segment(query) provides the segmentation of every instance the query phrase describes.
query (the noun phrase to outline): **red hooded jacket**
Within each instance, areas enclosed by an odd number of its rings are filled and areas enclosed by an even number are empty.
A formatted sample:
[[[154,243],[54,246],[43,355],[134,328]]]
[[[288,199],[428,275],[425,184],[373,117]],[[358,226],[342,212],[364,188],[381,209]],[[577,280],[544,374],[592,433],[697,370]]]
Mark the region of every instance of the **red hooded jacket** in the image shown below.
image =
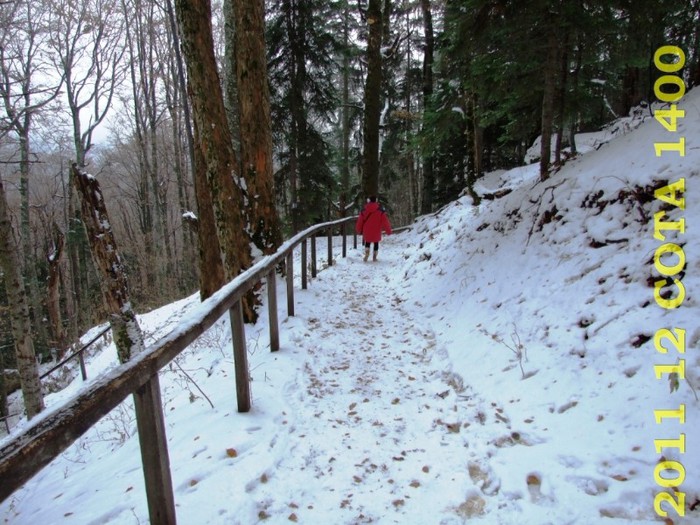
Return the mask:
[[[368,202],[356,221],[356,232],[363,235],[364,241],[373,243],[381,241],[383,231],[389,236],[392,232],[388,218],[377,202]]]

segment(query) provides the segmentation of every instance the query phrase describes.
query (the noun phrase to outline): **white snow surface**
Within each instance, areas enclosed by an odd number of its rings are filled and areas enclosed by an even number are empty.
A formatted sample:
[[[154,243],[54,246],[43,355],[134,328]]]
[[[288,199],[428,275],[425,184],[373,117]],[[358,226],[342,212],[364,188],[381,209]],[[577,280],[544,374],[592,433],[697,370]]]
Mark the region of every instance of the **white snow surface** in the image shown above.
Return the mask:
[[[381,245],[378,263],[364,262],[359,248],[341,259],[336,238],[335,265],[327,267],[325,246],[319,238],[320,272],[302,292],[297,268],[296,317],[286,317],[286,287],[279,281],[281,351],[270,353],[266,307],[256,325],[246,327],[254,408],[247,414],[237,413],[229,320],[221,321],[160,374],[178,524],[360,524],[633,524],[664,523],[654,512],[655,468],[662,456],[684,466],[685,517],[678,517],[665,505],[673,524],[700,524],[700,425],[695,390],[700,389],[698,308],[700,197],[700,91],[689,92],[681,105],[687,112],[674,136],[648,115],[643,123],[569,162],[546,182],[537,183],[537,165],[492,174],[479,183],[482,190],[514,189],[504,197],[474,207],[467,196],[414,223],[409,231],[388,237]],[[108,416],[0,506],[0,520],[13,524],[136,524],[149,522],[131,400]],[[642,199],[633,190],[659,180],[686,181],[686,209],[668,212],[673,221],[685,217],[686,233],[668,232],[667,241],[682,245],[687,264],[682,280],[687,294],[679,309],[665,310],[653,298],[654,252],[663,243],[653,238],[653,215],[661,203]],[[196,295],[139,317],[149,341],[166,334],[199,308]],[[652,337],[663,327],[686,329],[685,354],[656,352]],[[667,374],[656,380],[654,364],[673,364],[685,358],[687,380],[671,393]],[[106,345],[88,364],[91,379],[116,365],[114,345]],[[686,137],[687,155],[654,156],[654,143],[677,140]],[[676,408],[686,405],[685,424],[670,419],[656,424],[653,411]],[[78,376],[67,389],[47,397],[47,405],[55,405],[85,386]],[[686,449],[655,450],[654,440],[676,438],[686,435]]]

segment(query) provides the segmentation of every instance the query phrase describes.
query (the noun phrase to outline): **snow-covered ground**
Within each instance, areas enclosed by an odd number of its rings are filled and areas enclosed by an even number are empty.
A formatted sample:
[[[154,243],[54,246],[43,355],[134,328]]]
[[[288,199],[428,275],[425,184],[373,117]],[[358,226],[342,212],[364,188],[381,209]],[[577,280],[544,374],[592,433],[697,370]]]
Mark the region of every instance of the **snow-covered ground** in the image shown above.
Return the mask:
[[[224,320],[189,349],[161,377],[178,522],[182,524],[324,523],[437,524],[625,524],[664,523],[655,513],[656,473],[671,479],[679,473],[656,468],[662,457],[684,466],[685,517],[680,518],[664,503],[672,524],[700,523],[700,425],[696,390],[700,389],[700,333],[697,289],[700,284],[700,90],[683,99],[686,115],[673,135],[652,118],[627,120],[617,131],[584,138],[593,147],[543,183],[537,183],[537,165],[489,175],[479,185],[485,193],[509,187],[513,192],[475,208],[466,197],[415,223],[409,231],[385,239],[378,263],[363,263],[359,249],[320,272],[305,291],[297,291],[296,317],[281,317],[281,352],[269,353],[265,308],[258,324],[247,328],[254,405],[251,413],[237,414],[230,333]],[[134,418],[128,402],[108,416],[67,451],[0,506],[3,523],[132,524],[148,522]],[[679,243],[688,266],[680,276],[687,295],[678,309],[663,309],[654,300],[654,252],[665,242]],[[666,241],[653,238],[653,213],[662,207],[650,188],[658,181],[674,181],[685,178],[685,210],[674,208],[665,220],[685,219],[685,233],[666,231]],[[196,295],[141,317],[143,328],[157,338],[198,305]],[[659,341],[669,352],[655,351],[654,335],[662,328],[685,329],[684,356],[666,338]],[[686,380],[672,393],[668,373],[657,380],[654,365],[673,365],[684,358]],[[114,347],[107,345],[90,365],[90,376],[115,365]],[[675,141],[686,138],[686,157],[671,152],[655,157],[654,143]],[[655,422],[655,410],[676,409],[685,405],[685,424],[671,418]],[[655,440],[675,439],[685,433],[685,453],[674,447],[655,451]],[[79,378],[67,389],[47,398],[53,405],[82,387]],[[667,255],[661,261],[673,267],[679,256]],[[285,287],[279,283],[280,305],[285,305]]]

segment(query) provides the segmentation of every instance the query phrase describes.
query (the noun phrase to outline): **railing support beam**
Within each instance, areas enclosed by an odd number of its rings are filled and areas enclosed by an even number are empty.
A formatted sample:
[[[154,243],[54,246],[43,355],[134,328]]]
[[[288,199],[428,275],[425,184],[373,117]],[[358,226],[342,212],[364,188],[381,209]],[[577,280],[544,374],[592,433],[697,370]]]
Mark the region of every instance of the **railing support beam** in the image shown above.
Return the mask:
[[[305,238],[301,243],[301,287],[303,290],[307,290],[307,241]]]
[[[272,352],[278,351],[280,347],[278,318],[277,305],[277,283],[275,270],[273,269],[268,273],[266,278],[267,288],[268,310],[270,338],[270,347]]]
[[[140,445],[150,521],[151,525],[176,525],[176,518],[167,444],[158,375],[156,373],[147,383],[135,391],[133,397]]]
[[[317,274],[317,263],[316,240],[316,236],[312,234],[311,239],[311,272],[312,278],[316,278]]]
[[[328,227],[327,242],[327,247],[328,263],[328,267],[333,266],[333,256],[332,252],[333,244],[333,236],[332,227]]]
[[[286,258],[286,274],[287,296],[287,306],[288,316],[293,317],[294,315],[294,299],[293,276],[293,255],[291,251]]]
[[[342,227],[342,257],[345,258],[347,257],[347,240],[346,223],[343,223],[341,229]]]
[[[251,407],[250,385],[247,354],[244,322],[242,304],[240,300],[235,302],[230,311],[234,357],[235,376],[238,408],[238,412],[248,412]]]

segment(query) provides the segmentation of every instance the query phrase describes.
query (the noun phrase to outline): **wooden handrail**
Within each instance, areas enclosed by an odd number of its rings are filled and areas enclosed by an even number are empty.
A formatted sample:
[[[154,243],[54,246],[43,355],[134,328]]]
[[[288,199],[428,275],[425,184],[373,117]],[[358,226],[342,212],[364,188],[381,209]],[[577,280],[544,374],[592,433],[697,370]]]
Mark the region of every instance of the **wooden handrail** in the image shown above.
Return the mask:
[[[87,380],[87,376],[82,355],[82,353],[104,335],[111,330],[111,326],[107,326],[94,336],[90,341],[85,344],[78,350],[66,357],[49,370],[44,373],[40,376],[40,379],[44,379],[52,373],[60,368],[68,362],[76,357],[79,358],[82,376],[83,380]]]
[[[268,282],[268,308],[270,312],[270,344],[272,352],[279,349],[276,292],[276,269],[284,260],[287,264],[287,283],[293,282],[292,252],[295,248],[310,238],[314,241],[315,234],[356,221],[355,216],[313,226],[286,241],[275,254],[264,257],[191,311],[183,322],[140,354],[97,379],[91,387],[61,405],[49,408],[27,423],[21,432],[0,442],[0,502],[4,500],[64,451],[82,435],[132,393],[136,403],[145,404],[150,417],[138,422],[151,524],[175,524],[175,514],[158,379],[157,373],[228,312],[231,316],[239,411],[244,412],[250,408],[249,379],[246,358],[241,363],[240,356],[245,357],[245,333],[240,320],[240,302],[244,295],[262,279]],[[293,315],[293,287],[288,287],[288,315]],[[343,228],[343,255],[346,247],[345,227]],[[301,269],[303,276],[307,270],[304,264]],[[312,252],[315,267],[315,248]],[[332,258],[332,245],[328,251]]]

